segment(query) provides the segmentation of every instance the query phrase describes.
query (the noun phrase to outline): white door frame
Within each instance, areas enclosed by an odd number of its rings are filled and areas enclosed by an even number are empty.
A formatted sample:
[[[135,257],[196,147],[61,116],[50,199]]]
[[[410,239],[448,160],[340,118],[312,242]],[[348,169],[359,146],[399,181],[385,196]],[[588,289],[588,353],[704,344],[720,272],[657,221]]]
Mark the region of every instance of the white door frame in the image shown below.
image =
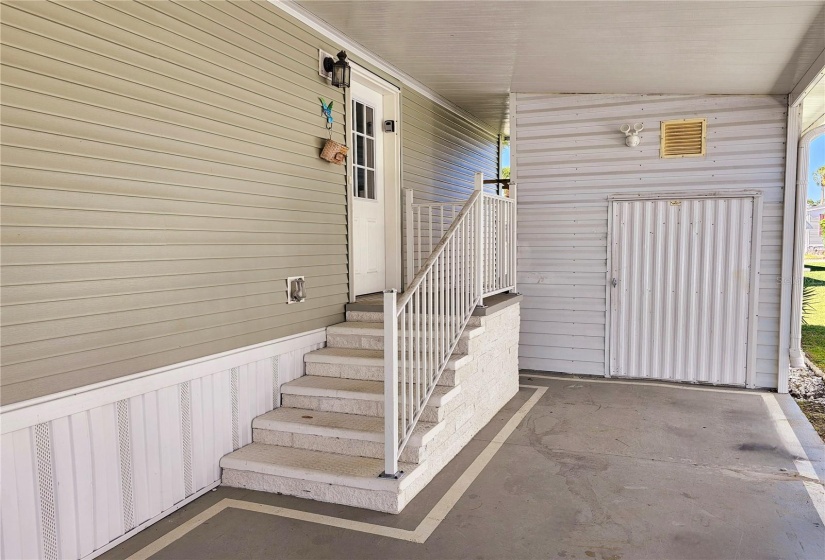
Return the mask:
[[[380,93],[384,99],[383,120],[394,120],[396,124],[395,133],[384,133],[384,193],[385,215],[385,252],[386,274],[385,288],[401,290],[401,147],[400,138],[400,89],[396,86],[358,65],[351,63],[353,77],[357,78],[360,83],[365,83]],[[355,252],[353,224],[354,217],[353,172],[352,158],[347,158],[347,220],[348,242],[349,302],[355,302]],[[348,145],[352,143],[352,121],[351,112],[352,100],[351,89],[345,91],[346,114],[345,130]]]
[[[606,303],[604,377],[609,378],[612,358],[613,345],[611,344],[612,306],[611,296],[612,290],[611,282],[613,270],[613,202],[624,201],[648,201],[664,199],[748,198],[753,198],[753,214],[751,234],[751,254],[750,287],[748,302],[747,352],[746,363],[746,388],[754,388],[756,381],[756,351],[758,327],[759,281],[763,203],[761,192],[748,190],[730,190],[732,191],[691,192],[625,193],[608,197],[607,252],[607,264],[605,276]]]

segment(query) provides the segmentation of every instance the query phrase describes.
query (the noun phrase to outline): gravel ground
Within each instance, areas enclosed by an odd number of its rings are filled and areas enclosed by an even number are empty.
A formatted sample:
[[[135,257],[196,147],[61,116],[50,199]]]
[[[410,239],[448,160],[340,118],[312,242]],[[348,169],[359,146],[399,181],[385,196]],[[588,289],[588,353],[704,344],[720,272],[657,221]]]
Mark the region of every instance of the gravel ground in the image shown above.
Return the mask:
[[[797,401],[800,407],[821,437],[825,440],[825,378],[819,373],[808,368],[792,370],[789,379],[789,392]]]
[[[795,369],[791,371],[789,379],[789,387],[791,395],[800,400],[820,400],[825,399],[825,380],[822,376],[810,369],[807,368],[803,369]]]

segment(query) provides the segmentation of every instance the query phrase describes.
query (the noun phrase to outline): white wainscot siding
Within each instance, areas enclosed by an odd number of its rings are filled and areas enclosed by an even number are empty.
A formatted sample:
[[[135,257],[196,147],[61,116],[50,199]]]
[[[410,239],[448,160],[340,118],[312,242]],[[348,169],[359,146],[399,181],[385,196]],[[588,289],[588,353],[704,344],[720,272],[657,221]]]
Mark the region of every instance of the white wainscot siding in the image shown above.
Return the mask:
[[[755,190],[763,194],[763,215],[759,274],[756,386],[777,387],[782,210],[787,102],[785,96],[622,95],[577,95],[515,94],[511,108],[513,163],[518,192],[518,288],[525,296],[522,306],[520,361],[521,368],[580,374],[604,375],[605,371],[605,340],[608,222],[608,196],[636,193]],[[707,117],[707,156],[698,158],[659,159],[660,121],[696,117]],[[626,147],[619,126],[642,122],[641,144],[635,148]]]
[[[96,387],[6,406],[2,412],[2,557],[8,559],[93,557],[172,510],[220,483],[219,458],[252,441],[252,419],[280,405],[280,386],[304,374],[303,355],[325,345],[325,332],[321,330],[102,384]]]

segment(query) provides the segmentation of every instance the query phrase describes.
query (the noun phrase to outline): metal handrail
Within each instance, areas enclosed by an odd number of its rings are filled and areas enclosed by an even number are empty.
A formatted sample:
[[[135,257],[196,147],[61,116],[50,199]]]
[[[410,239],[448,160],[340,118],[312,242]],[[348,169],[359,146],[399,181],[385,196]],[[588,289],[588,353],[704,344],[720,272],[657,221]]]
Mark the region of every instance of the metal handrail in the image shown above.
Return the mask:
[[[392,290],[384,293],[385,437],[385,472],[382,476],[399,477],[398,461],[440,378],[476,306],[480,304],[485,296],[515,288],[515,200],[483,192],[483,175],[477,172],[474,191],[400,297]],[[414,229],[408,213],[407,228],[408,250]],[[411,208],[411,198],[408,198],[407,209]]]

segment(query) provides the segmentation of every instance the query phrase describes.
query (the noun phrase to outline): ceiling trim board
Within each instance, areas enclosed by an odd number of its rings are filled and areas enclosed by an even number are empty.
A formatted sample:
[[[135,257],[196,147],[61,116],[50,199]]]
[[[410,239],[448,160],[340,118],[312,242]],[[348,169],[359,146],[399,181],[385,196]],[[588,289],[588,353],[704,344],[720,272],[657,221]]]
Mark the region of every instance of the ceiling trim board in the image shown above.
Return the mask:
[[[817,83],[821,79],[825,76],[825,51],[824,49],[789,94],[789,103],[791,107],[795,107],[802,102],[804,98]]]
[[[448,110],[458,115],[491,134],[496,135],[500,133],[488,124],[459,106],[453,103],[383,59],[379,56],[301,6],[292,0],[266,0],[271,4],[318,32],[341,45],[341,47],[377,68],[393,76],[407,86]]]

